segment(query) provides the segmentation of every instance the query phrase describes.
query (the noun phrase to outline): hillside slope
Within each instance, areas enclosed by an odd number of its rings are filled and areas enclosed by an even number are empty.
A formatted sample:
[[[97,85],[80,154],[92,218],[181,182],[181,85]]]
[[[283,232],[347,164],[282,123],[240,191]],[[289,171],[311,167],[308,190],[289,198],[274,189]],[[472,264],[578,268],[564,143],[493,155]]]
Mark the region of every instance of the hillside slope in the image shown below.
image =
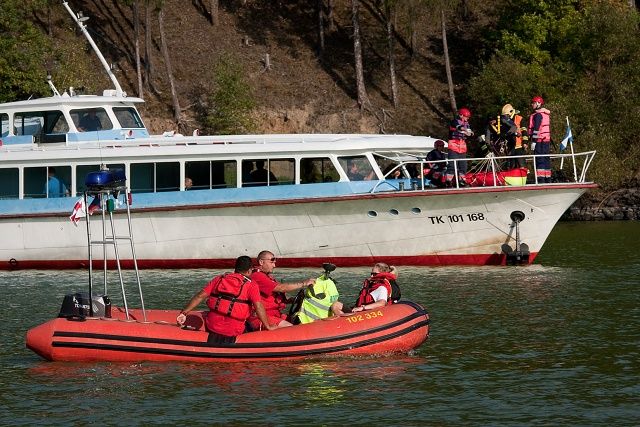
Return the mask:
[[[361,113],[355,101],[350,1],[336,1],[335,16],[336,28],[326,34],[326,49],[322,61],[318,60],[316,15],[313,8],[305,9],[299,5],[313,2],[281,1],[249,1],[243,6],[241,1],[221,2],[219,26],[211,26],[204,1],[166,0],[165,5],[165,30],[180,103],[191,127],[199,128],[196,111],[212,88],[212,67],[222,55],[230,55],[241,64],[258,105],[253,115],[259,132],[270,133],[330,132],[405,133],[446,137],[446,121],[449,115],[449,103],[443,65],[440,56],[439,28],[428,15],[421,19],[416,39],[418,48],[411,58],[407,37],[399,27],[395,50],[397,63],[400,105],[395,110],[390,100],[390,88],[386,62],[386,43],[383,26],[374,2],[362,2],[361,15],[367,89],[373,106],[372,111]],[[108,60],[117,64],[117,76],[129,94],[136,94],[132,11],[115,0],[72,1],[72,7],[91,17],[88,25]],[[144,93],[147,105],[142,112],[153,131],[161,131],[172,127],[170,91],[161,53],[157,14],[153,13],[151,23],[153,46],[153,82],[159,93]],[[272,68],[266,70],[263,62],[268,53]],[[60,25],[68,26],[69,17],[61,17]]]

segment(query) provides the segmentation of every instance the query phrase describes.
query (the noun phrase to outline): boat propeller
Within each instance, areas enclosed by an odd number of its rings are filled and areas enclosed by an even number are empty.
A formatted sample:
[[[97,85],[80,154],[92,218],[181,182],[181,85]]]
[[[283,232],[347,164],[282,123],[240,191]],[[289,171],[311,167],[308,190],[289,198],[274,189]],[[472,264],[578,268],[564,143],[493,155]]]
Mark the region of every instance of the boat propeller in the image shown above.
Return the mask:
[[[509,245],[506,243],[502,245],[502,250],[506,256],[506,261],[507,265],[525,265],[529,263],[530,254],[528,245],[526,243],[522,243],[520,239],[520,234],[519,225],[525,218],[525,214],[521,211],[517,210],[510,213],[511,227],[515,227],[515,237],[516,243],[515,250]]]

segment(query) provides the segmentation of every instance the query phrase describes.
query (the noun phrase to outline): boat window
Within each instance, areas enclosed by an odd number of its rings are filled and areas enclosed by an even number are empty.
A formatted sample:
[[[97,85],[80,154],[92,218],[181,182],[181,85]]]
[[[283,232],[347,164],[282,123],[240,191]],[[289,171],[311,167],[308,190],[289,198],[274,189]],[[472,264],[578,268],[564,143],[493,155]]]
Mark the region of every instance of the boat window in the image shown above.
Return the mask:
[[[264,186],[282,185],[293,184],[295,176],[295,163],[293,159],[277,159],[273,160],[267,159],[253,159],[249,160],[243,160],[242,164],[243,178],[243,187]]]
[[[61,111],[46,111],[45,114],[45,134],[57,134],[66,133],[70,130],[66,119]]]
[[[61,166],[51,167],[28,167],[24,169],[24,198],[51,198],[66,197],[70,195],[69,188],[69,184],[71,181],[71,166]]]
[[[180,187],[180,164],[177,162],[163,162],[161,163],[156,163],[156,192],[179,191]]]
[[[312,183],[335,182],[339,181],[339,173],[329,158],[304,158],[300,160],[300,180],[301,184]]]
[[[96,172],[100,170],[100,165],[95,164],[93,165],[78,165],[76,168],[76,195],[82,195],[86,189],[85,181],[87,175],[91,172]],[[106,164],[107,168],[111,170],[116,169],[125,169],[125,164]]]
[[[178,162],[165,162],[163,163],[139,163],[131,164],[130,173],[130,185],[132,193],[165,192],[166,191],[178,191],[180,186],[179,184],[180,178],[180,168]]]
[[[35,112],[33,113],[18,113],[14,115],[14,126],[15,134],[23,136],[29,135],[33,135],[36,141],[40,139],[44,124],[44,117],[42,113]]]
[[[276,159],[268,161],[269,170],[273,172],[277,179],[278,185],[291,185],[295,183],[295,163],[293,159]]]
[[[81,132],[87,132],[112,129],[113,125],[104,108],[88,108],[84,109],[79,109],[71,110],[70,114],[76,128]]]
[[[65,135],[69,129],[67,122],[62,111],[55,110],[50,111],[17,113],[14,117],[14,130],[17,135],[34,135],[34,141],[39,143],[58,142],[63,142],[67,139]]]
[[[2,168],[0,171],[0,199],[17,199],[19,196],[19,168]]]
[[[8,114],[3,113],[1,114],[0,115],[0,137],[4,137],[8,135],[10,127],[9,126],[9,121]]]
[[[366,156],[347,156],[339,158],[339,162],[350,181],[360,181],[373,179],[375,176],[373,169]]]
[[[186,182],[184,187],[189,190],[195,190],[225,188],[235,188],[236,184],[237,174],[236,161],[230,160],[225,161],[209,161],[185,162],[185,182],[188,177],[191,181],[191,187],[187,188]]]
[[[211,166],[212,188],[237,188],[237,161],[212,161]]]
[[[119,123],[122,128],[144,128],[144,125],[138,113],[135,108],[131,107],[114,107],[113,111]]]
[[[417,166],[415,163],[403,165],[401,160],[393,159],[378,155],[374,155],[374,158],[379,167],[382,171],[385,179],[398,179],[416,177],[418,176],[417,170]]]

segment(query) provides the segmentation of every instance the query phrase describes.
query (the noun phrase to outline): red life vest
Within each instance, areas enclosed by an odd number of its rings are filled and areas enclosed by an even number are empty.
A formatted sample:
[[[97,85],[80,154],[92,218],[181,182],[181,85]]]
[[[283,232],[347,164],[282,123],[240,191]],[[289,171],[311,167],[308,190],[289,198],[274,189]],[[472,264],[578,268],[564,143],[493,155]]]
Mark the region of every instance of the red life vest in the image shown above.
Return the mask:
[[[550,126],[550,115],[549,110],[544,109],[540,109],[530,116],[529,121],[529,134],[533,142],[547,142],[547,143],[551,141]],[[538,113],[542,119],[538,130],[534,129],[534,118]]]
[[[248,299],[248,292],[245,286],[251,280],[244,275],[237,273],[228,273],[218,277],[211,293],[207,301],[207,305],[211,311],[216,312],[224,316],[230,317],[244,322],[250,316],[251,310],[251,303]]]
[[[465,154],[467,152],[467,148],[466,141],[462,139],[452,139],[448,140],[448,150],[454,152],[461,154]]]
[[[463,122],[461,119],[457,118],[450,123],[449,127],[449,131],[448,150],[461,154],[467,153],[466,137],[467,138],[463,131],[470,129],[469,123]]]
[[[391,285],[389,281],[397,279],[394,274],[383,272],[364,280],[363,285],[357,300],[356,306],[360,306],[374,303],[375,301],[371,295],[371,293],[381,286],[384,286],[387,290],[387,305],[391,301],[392,291]]]

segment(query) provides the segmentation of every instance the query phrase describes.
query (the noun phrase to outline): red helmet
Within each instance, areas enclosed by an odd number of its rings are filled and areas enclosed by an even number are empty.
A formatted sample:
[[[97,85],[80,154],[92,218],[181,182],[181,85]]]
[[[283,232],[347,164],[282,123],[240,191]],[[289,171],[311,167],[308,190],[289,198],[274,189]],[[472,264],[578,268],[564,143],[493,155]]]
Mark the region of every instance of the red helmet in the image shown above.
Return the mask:
[[[458,114],[461,116],[469,118],[471,117],[471,112],[468,108],[464,107],[463,107],[458,110]]]
[[[531,101],[532,103],[536,102],[542,104],[540,105],[544,104],[544,101],[542,97],[540,96],[534,96]]]

